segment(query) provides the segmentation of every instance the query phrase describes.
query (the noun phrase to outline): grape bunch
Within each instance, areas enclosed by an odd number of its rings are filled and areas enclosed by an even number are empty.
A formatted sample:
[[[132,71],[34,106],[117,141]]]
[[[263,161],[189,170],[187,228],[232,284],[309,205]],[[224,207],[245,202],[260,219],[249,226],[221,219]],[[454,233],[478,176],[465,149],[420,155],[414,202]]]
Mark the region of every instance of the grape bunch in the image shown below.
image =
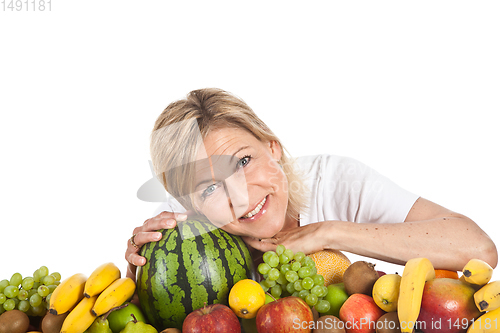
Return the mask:
[[[60,284],[61,276],[57,271],[50,274],[47,266],[42,266],[35,271],[32,277],[24,277],[19,273],[14,273],[9,280],[5,279],[0,281],[0,314],[6,311],[17,309],[24,312],[30,316],[43,316],[49,308],[50,297],[55,288]]]
[[[320,313],[325,313],[329,311],[330,305],[329,301],[322,299],[328,294],[328,289],[324,285],[324,279],[322,275],[317,273],[316,265],[313,259],[302,252],[295,253],[291,250],[280,244],[275,251],[268,251],[263,254],[263,262],[259,264],[257,269],[263,278],[260,283],[265,292],[269,292],[274,298],[290,296],[296,296],[302,298],[310,307],[314,307]]]

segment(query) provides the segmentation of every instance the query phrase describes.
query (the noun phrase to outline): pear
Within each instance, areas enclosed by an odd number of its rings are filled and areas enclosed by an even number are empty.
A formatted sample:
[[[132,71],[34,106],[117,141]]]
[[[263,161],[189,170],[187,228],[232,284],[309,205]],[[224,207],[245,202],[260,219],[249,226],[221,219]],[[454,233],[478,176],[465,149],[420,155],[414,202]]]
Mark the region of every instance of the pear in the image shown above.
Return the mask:
[[[105,316],[98,316],[94,321],[90,327],[84,332],[86,333],[113,333],[109,326],[109,322]]]
[[[152,326],[143,322],[137,320],[133,314],[130,315],[134,318],[134,320],[127,323],[125,327],[120,333],[158,333],[158,331]]]

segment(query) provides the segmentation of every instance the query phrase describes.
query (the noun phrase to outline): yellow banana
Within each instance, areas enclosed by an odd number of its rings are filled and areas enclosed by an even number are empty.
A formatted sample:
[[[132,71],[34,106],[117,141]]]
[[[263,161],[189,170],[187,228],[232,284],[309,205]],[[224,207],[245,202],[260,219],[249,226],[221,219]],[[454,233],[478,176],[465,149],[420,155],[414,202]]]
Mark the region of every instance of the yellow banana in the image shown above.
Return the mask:
[[[500,333],[500,308],[496,309],[488,312],[482,315],[473,322],[468,328],[467,333]]]
[[[411,333],[413,329],[420,312],[420,309],[425,282],[435,278],[435,271],[433,266],[429,259],[425,258],[414,258],[409,260],[406,264],[401,278],[399,296],[398,300],[397,311],[402,333]]]
[[[471,259],[464,267],[462,271],[465,281],[472,284],[480,285],[484,285],[488,283],[492,277],[493,273],[493,268],[489,264],[482,260],[478,259]]]
[[[126,301],[132,297],[135,291],[136,285],[134,281],[130,278],[121,278],[116,280],[109,286],[99,295],[95,305],[92,309],[92,313],[97,316],[99,316],[105,313],[114,307],[122,305]]]
[[[84,274],[78,273],[69,277],[60,283],[57,287],[52,294],[50,298],[50,304],[49,309],[50,313],[56,315],[65,313],[73,308],[84,297],[83,293],[85,284],[87,278]]]
[[[68,315],[65,319],[61,328],[60,333],[82,333],[89,328],[92,324],[96,317],[91,311],[92,308],[97,300],[97,296],[89,298],[83,298],[77,305]]]
[[[491,311],[496,309],[500,307],[500,281],[495,281],[489,283],[485,285],[477,291],[475,292],[474,296],[474,300],[476,305],[480,311]]]
[[[121,273],[118,267],[114,263],[110,262],[101,265],[94,270],[87,280],[84,291],[84,296],[88,298],[99,294],[109,286],[113,282],[121,277]]]

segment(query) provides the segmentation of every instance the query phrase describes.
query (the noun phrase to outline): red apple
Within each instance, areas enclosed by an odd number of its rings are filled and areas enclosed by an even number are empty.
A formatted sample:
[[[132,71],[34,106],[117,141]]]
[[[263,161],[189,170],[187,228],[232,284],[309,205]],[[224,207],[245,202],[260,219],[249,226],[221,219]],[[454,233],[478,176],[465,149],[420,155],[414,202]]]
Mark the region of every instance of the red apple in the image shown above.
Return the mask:
[[[481,314],[475,305],[473,296],[476,290],[466,283],[456,279],[450,278],[440,278],[427,281],[424,288],[420,313],[417,322],[418,327],[425,333],[465,333],[469,324]]]
[[[218,332],[241,333],[241,327],[238,318],[228,306],[221,304],[213,304],[211,305],[205,306],[188,314],[183,323],[182,332],[185,333],[205,333]]]
[[[339,314],[339,318],[344,322],[346,331],[348,333],[375,333],[376,329],[376,322],[385,312],[377,306],[372,297],[364,294],[358,294],[354,293],[344,303],[340,309]]]
[[[299,333],[310,333],[314,324],[314,320],[312,311],[305,301],[298,297],[292,296],[288,296],[266,304],[261,307],[258,312],[256,318],[257,331],[260,333],[286,333],[290,332]]]

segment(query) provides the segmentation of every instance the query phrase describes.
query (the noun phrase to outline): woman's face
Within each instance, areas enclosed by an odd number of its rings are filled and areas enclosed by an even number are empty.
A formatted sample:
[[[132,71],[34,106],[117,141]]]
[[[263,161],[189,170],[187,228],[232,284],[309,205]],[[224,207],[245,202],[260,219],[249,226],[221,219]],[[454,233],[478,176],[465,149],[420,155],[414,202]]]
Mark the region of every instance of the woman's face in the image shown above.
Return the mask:
[[[275,141],[269,142],[261,142],[246,130],[234,128],[213,129],[204,140],[204,147],[197,156],[197,164],[195,196],[195,207],[215,225],[232,234],[260,238],[272,237],[283,228],[286,214],[288,200],[287,181],[286,176],[277,162],[281,157],[281,148]]]

